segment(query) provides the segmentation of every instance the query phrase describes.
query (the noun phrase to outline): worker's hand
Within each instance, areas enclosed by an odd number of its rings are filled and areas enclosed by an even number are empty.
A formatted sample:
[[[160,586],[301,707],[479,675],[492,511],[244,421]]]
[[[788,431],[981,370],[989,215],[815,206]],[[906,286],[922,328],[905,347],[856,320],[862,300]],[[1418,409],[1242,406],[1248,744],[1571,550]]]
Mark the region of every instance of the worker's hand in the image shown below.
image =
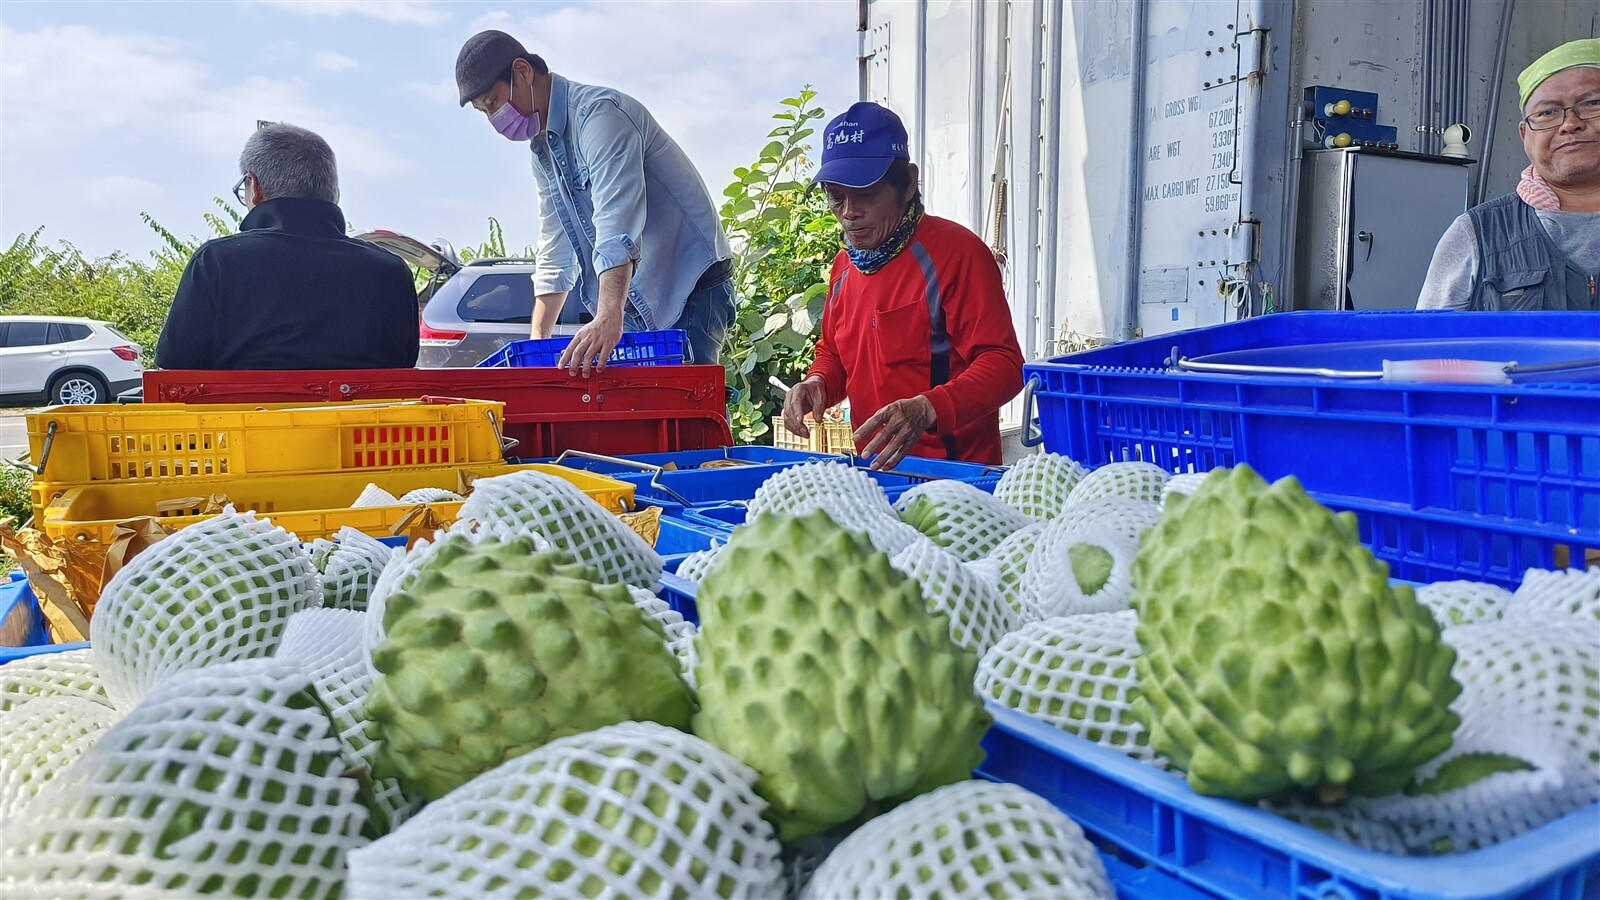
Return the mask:
[[[805,421],[805,415],[810,414],[819,423],[823,421],[827,406],[826,388],[821,379],[813,377],[807,379],[790,389],[785,399],[783,411],[783,418],[786,429],[795,435],[805,438],[810,438],[810,430]]]
[[[588,377],[591,373],[603,370],[610,355],[620,341],[623,331],[623,321],[621,315],[612,317],[602,313],[578,331],[557,362],[558,367],[567,369],[570,375]]]
[[[896,401],[885,406],[854,431],[853,438],[858,447],[864,443],[859,455],[869,459],[871,470],[888,470],[894,468],[937,420],[937,414],[930,400],[920,395],[907,399]]]

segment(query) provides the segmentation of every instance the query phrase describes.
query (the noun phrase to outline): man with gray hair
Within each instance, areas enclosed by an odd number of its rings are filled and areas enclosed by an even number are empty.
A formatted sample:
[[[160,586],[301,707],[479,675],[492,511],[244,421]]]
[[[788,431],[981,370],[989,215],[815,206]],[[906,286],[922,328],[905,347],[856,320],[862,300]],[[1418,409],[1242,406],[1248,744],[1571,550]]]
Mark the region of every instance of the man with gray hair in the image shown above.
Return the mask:
[[[253,370],[409,368],[416,365],[419,343],[418,300],[406,263],[389,252],[346,236],[346,222],[341,210],[335,157],[327,142],[309,130],[281,123],[262,126],[249,137],[239,159],[241,176],[233,191],[247,211],[238,233],[206,242],[197,249],[184,271],[157,346],[156,364],[165,369]]]
[[[1530,163],[1512,193],[1476,206],[1458,218],[1439,240],[1417,305],[1419,309],[1495,310],[1600,310],[1600,37],[1570,41],[1546,53],[1519,75],[1520,136]]]

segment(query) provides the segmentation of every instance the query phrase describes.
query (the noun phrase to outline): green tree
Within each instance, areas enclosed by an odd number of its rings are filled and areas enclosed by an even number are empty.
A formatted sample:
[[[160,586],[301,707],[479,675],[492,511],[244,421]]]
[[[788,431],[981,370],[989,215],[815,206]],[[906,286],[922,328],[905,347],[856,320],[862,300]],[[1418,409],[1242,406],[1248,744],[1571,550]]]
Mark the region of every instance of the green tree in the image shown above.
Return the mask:
[[[735,439],[741,443],[771,443],[770,419],[782,409],[783,391],[770,382],[773,377],[789,386],[803,377],[814,347],[826,298],[828,272],[840,246],[838,227],[822,192],[806,190],[813,166],[806,155],[808,140],[815,132],[812,123],[824,116],[824,109],[811,105],[816,93],[806,86],[797,97],[784,99],[768,142],[752,165],[734,170],[735,180],[726,189],[720,218],[736,253],[736,316],[722,351],[728,385],[736,391],[728,411]]]

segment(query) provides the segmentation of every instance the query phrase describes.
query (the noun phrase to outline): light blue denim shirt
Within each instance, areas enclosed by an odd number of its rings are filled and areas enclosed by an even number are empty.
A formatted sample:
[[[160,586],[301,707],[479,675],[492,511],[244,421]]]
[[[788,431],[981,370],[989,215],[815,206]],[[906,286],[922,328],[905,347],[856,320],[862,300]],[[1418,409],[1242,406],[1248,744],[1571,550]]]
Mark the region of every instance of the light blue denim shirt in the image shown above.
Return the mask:
[[[533,167],[540,198],[541,229],[534,283],[536,295],[569,291],[581,284],[578,295],[584,307],[593,313],[598,301],[598,272],[636,262],[627,301],[627,325],[634,330],[665,329],[677,322],[698,279],[711,264],[732,255],[707,186],[684,152],[636,99],[609,88],[586,85],[553,74],[548,119],[543,131],[532,139]]]

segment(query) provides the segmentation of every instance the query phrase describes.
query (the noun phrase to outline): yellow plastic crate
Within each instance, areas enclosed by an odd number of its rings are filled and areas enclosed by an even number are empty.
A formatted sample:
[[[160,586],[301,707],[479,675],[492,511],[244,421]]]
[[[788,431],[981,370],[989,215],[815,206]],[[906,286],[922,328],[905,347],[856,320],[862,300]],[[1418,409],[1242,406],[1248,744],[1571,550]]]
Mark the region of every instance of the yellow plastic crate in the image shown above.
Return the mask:
[[[411,505],[348,508],[370,482],[398,497],[423,486],[458,491],[462,475],[480,479],[522,470],[542,471],[573,483],[607,509],[619,513],[631,508],[635,486],[606,476],[549,464],[509,465],[487,465],[375,472],[111,483],[66,488],[52,498],[35,524],[53,538],[109,544],[118,523],[142,516],[156,517],[168,528],[181,528],[212,517],[203,512],[211,495],[224,494],[239,512],[250,510],[306,540],[332,536],[345,525],[376,537],[388,536],[416,507]],[[461,503],[430,503],[430,508],[439,520],[454,520]],[[173,507],[173,501],[189,501]]]
[[[819,426],[815,421],[807,420],[811,433],[809,439],[792,434],[784,425],[781,416],[774,416],[770,423],[774,447],[786,449],[853,456],[855,452],[852,425],[847,421],[826,421]]]
[[[35,479],[48,485],[86,485],[95,483],[236,476],[255,476],[438,467],[501,462],[504,404],[495,400],[427,400],[358,403],[182,405],[178,404],[54,406],[26,416],[30,458],[42,470]]]

